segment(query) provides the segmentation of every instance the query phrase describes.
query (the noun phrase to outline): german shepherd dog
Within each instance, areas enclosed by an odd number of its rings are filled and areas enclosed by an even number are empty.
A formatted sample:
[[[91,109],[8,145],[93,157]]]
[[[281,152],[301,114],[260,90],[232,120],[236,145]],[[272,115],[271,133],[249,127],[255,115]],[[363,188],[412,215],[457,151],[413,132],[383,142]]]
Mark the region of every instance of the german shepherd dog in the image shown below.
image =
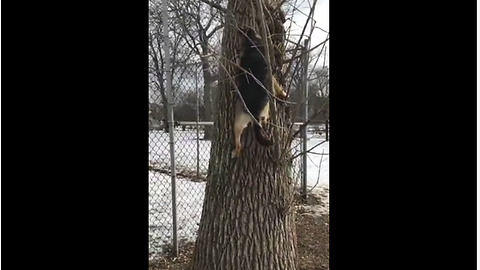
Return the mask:
[[[274,143],[270,140],[261,125],[269,119],[269,94],[266,89],[268,89],[267,82],[267,75],[268,71],[265,56],[265,49],[261,37],[257,35],[252,28],[248,28],[240,32],[241,38],[241,47],[237,63],[242,68],[238,77],[238,87],[241,97],[237,97],[235,108],[234,133],[235,143],[235,148],[232,154],[233,157],[238,156],[242,150],[241,141],[240,143],[242,133],[249,123],[252,123],[254,130],[256,140],[263,146],[269,146]],[[275,95],[285,99],[286,94],[276,80],[272,76],[274,87]],[[241,99],[245,102],[246,109]],[[252,119],[252,115],[255,120]]]

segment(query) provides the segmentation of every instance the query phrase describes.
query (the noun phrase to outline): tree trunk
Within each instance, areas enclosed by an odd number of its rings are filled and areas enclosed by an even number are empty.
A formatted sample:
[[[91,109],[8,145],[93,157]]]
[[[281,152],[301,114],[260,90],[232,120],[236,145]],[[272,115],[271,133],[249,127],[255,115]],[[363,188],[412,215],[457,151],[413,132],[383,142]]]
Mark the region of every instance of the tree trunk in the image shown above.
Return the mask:
[[[202,57],[202,65],[204,81],[204,99],[205,117],[205,121],[213,121],[213,113],[212,90],[212,86],[215,80],[211,73],[210,69],[210,65],[207,57]],[[206,124],[205,128],[204,139],[207,140],[211,140],[213,137],[213,127]],[[203,48],[204,55],[208,55],[209,52],[208,47]]]
[[[213,117],[212,105],[211,96],[211,87],[206,85],[205,83],[204,92],[204,99],[205,117],[205,121],[209,122],[212,121]],[[206,140],[212,140],[213,136],[213,127],[209,125],[205,125],[205,130],[203,139]]]
[[[161,102],[163,106],[163,119],[162,121],[164,125],[164,128],[165,132],[169,132],[167,123],[165,119],[169,118],[168,117],[168,102],[165,91],[164,79],[163,77],[164,73],[162,71],[164,68],[163,58],[161,54],[161,50],[160,49],[158,50],[161,57],[161,59],[158,58],[157,54],[153,45],[153,40],[151,39],[149,40],[149,44],[150,54],[151,54],[154,66],[155,75],[157,79],[157,85],[158,89],[160,92]]]
[[[325,121],[325,127],[326,141],[330,140],[329,139],[329,119],[327,110],[326,109],[324,113]]]
[[[277,111],[274,124],[266,127],[267,134],[277,134],[273,137],[274,145],[270,147],[260,146],[255,139],[251,125],[244,130],[242,137],[243,150],[238,158],[232,158],[234,106],[236,97],[233,79],[237,71],[234,65],[239,36],[233,20],[237,22],[239,27],[249,25],[259,29],[255,22],[255,4],[250,0],[230,0],[227,9],[233,12],[235,18],[227,17],[222,42],[222,57],[215,116],[214,133],[202,215],[190,270],[224,270],[267,269],[296,270],[296,242],[293,206],[294,194],[293,182],[289,175],[289,151],[288,124],[284,106],[277,103]]]
[[[163,126],[165,134],[169,132],[168,121],[168,103],[166,99],[164,100],[162,100],[163,106],[163,113],[164,117],[162,119]]]
[[[221,156],[215,160],[219,165],[213,167],[207,187],[203,213],[192,264],[192,270],[209,269],[214,269],[218,270],[227,269],[241,270],[246,269],[272,269],[291,270],[296,269],[295,236],[294,217],[291,207],[293,191],[290,187],[292,182],[288,179],[286,166],[277,166],[272,161],[258,162],[259,156],[265,156],[267,152],[255,143],[255,150],[243,152],[244,156],[237,161],[230,161],[224,157],[230,155],[230,151],[222,151],[217,148],[217,152],[223,152]],[[253,134],[249,131],[249,137],[253,138]]]

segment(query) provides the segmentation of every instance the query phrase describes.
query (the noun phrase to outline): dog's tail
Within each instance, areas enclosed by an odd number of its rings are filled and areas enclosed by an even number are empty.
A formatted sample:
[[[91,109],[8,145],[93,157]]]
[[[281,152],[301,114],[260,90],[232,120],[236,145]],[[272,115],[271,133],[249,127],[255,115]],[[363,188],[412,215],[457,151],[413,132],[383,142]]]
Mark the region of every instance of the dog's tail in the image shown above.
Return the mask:
[[[264,129],[258,124],[257,123],[253,123],[254,130],[256,139],[258,142],[259,143],[264,146],[269,146],[273,145],[273,144],[272,140],[268,138],[267,134],[266,134]]]

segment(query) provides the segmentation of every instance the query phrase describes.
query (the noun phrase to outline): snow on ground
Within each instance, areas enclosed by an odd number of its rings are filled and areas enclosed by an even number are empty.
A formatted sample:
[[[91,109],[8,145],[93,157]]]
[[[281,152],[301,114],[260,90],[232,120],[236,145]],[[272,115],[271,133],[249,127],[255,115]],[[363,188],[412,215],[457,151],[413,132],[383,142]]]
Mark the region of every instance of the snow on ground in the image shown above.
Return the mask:
[[[195,131],[191,130],[183,131],[177,128],[174,134],[175,158],[176,171],[180,171],[197,172],[197,164],[200,175],[206,176],[210,154],[210,150],[211,142],[200,139],[203,138],[203,131],[199,132],[199,140],[197,140],[197,135]],[[153,167],[170,170],[170,154],[169,133],[162,131],[153,130],[149,132],[149,157],[150,165]]]
[[[315,147],[307,156],[307,187],[322,186],[329,186],[329,142],[324,140],[326,139],[319,137],[312,137],[314,136],[308,138],[308,149]],[[317,145],[322,142],[325,142],[319,145]]]
[[[151,130],[149,134],[149,160],[151,168],[149,175],[149,248],[150,252],[157,252],[165,245],[171,244],[173,231],[172,218],[172,197],[171,180],[170,175],[153,170],[158,169],[170,170],[170,153],[169,134],[162,131]],[[311,195],[320,199],[322,203],[318,205],[303,206],[307,212],[316,215],[328,214],[329,164],[329,142],[324,142],[326,137],[316,134],[309,134],[307,142],[307,150],[315,146],[307,156],[307,187]],[[204,196],[205,182],[196,182],[186,178],[178,176],[176,180],[178,236],[179,242],[190,242],[195,240],[202,209]],[[196,172],[198,164],[199,174],[206,176],[210,154],[210,141],[199,140],[197,149],[196,132],[191,130],[184,131],[177,129],[175,133],[175,150],[176,156],[175,160],[177,172],[182,171]],[[300,151],[300,145],[295,141],[292,146],[294,155]],[[294,163],[299,165],[302,157],[298,157]],[[300,183],[300,174],[296,173],[297,184]],[[298,173],[302,167],[298,167],[293,170]],[[203,131],[198,137],[203,138]]]
[[[308,139],[308,149],[315,147],[307,156],[307,187],[311,190],[310,195],[320,200],[320,204],[316,205],[311,205],[305,206],[305,210],[315,216],[324,215],[329,215],[329,142],[325,140],[325,136],[311,135]],[[315,146],[322,142],[319,146]]]
[[[319,200],[319,204],[307,205],[299,205],[298,204],[297,209],[302,209],[302,214],[307,215],[318,216],[329,215],[329,191],[327,186],[325,185],[321,185],[323,186],[315,187],[309,194],[309,196],[312,196]]]
[[[158,251],[164,245],[172,243],[173,228],[172,215],[172,198],[171,177],[165,174],[160,173],[153,171],[149,171],[149,248],[150,252]],[[203,204],[205,186],[205,182],[192,182],[191,180],[178,177],[176,179],[176,189],[177,223],[178,237],[179,241],[191,242],[195,240]]]
[[[316,134],[308,134],[307,141],[307,150],[311,150],[307,155],[307,187],[311,187],[327,186],[328,188],[329,182],[329,142],[325,140],[325,136],[320,135]],[[302,145],[298,139],[292,143],[292,150],[293,156],[301,152]],[[299,155],[294,162],[298,168],[294,169],[300,173],[301,167],[301,161],[303,157]],[[298,175],[297,183],[300,184],[300,175]]]
[[[315,205],[301,205],[296,208],[302,208],[303,214],[316,216],[327,215],[329,214],[329,142],[325,140],[324,135],[313,134],[309,134],[307,138],[307,150],[312,149],[307,156],[307,189],[309,196],[313,196],[321,202]],[[294,154],[299,152],[301,148],[298,145],[293,152]]]

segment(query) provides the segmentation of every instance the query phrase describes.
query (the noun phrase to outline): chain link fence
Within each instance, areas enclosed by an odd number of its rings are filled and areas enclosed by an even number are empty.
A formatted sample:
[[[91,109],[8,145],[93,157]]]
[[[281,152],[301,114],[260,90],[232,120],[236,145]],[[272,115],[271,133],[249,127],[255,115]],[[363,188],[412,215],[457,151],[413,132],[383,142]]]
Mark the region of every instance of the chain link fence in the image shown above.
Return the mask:
[[[211,142],[209,138],[205,138],[207,131],[212,128],[213,123],[205,121],[205,114],[203,94],[204,85],[201,71],[198,65],[183,66],[180,75],[173,75],[172,88],[174,102],[173,107],[175,119],[173,127],[169,127],[166,115],[167,103],[159,88],[150,92],[149,131],[149,251],[151,260],[170,251],[175,238],[181,248],[183,244],[195,241],[203,204],[205,185],[205,178],[207,173]],[[170,129],[173,129],[174,136],[175,176],[174,184],[171,177]]]
[[[149,246],[150,260],[154,261],[160,257],[170,253],[176,240],[180,249],[186,244],[195,241],[203,204],[205,188],[205,183],[210,155],[211,139],[209,132],[213,129],[213,122],[206,120],[205,111],[209,111],[205,106],[205,97],[213,98],[213,95],[205,95],[204,91],[209,89],[205,87],[202,70],[198,65],[184,66],[181,76],[173,75],[172,88],[174,100],[173,108],[175,121],[173,127],[169,127],[166,115],[167,111],[164,107],[168,105],[159,89],[151,89],[150,93],[149,128]],[[170,128],[173,128],[174,138],[175,176],[175,183],[172,182],[171,173]],[[296,158],[292,170],[292,176],[300,185],[301,158]],[[299,153],[301,149],[300,138],[297,138],[292,153]]]
[[[175,247],[181,250],[185,245],[195,241],[202,211],[211,144],[208,132],[213,128],[213,123],[206,118],[205,97],[213,98],[214,95],[205,95],[206,88],[203,77],[203,71],[199,65],[189,65],[185,67],[180,76],[173,75],[172,88],[174,101],[173,105],[174,117],[174,127],[169,127],[166,117],[168,103],[162,98],[163,94],[153,86],[150,92],[149,129],[149,258],[151,264],[168,254],[176,254]],[[311,162],[300,156],[293,161],[292,172],[291,176],[295,183],[299,194],[303,192],[303,173],[308,170],[306,162]],[[325,125],[317,124],[307,126],[308,141],[325,141]],[[171,173],[170,129],[173,128],[174,140],[175,176],[173,183]],[[292,155],[298,155],[304,151],[303,145],[304,137],[301,135],[292,142]],[[306,150],[316,145],[312,142]],[[296,128],[302,123],[298,121]]]

